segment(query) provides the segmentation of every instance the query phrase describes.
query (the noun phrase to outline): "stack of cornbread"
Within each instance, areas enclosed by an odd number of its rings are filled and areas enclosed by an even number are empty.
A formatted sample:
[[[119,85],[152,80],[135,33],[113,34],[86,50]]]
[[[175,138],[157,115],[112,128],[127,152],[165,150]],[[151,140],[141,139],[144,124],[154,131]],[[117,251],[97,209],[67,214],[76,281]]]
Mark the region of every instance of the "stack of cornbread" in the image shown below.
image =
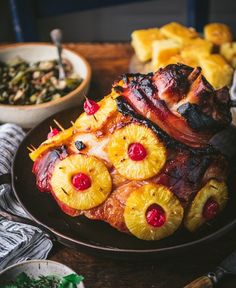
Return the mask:
[[[207,24],[204,28],[204,37],[202,37],[192,28],[188,28],[176,22],[172,22],[159,28],[154,28],[141,30],[137,30],[132,33],[132,45],[138,60],[145,65],[148,61],[148,69],[154,71],[169,64],[182,63],[193,67],[200,66],[204,75],[216,90],[226,85],[228,86],[231,84],[234,68],[236,68],[236,42],[233,42],[233,36],[231,30],[226,24],[216,23]]]

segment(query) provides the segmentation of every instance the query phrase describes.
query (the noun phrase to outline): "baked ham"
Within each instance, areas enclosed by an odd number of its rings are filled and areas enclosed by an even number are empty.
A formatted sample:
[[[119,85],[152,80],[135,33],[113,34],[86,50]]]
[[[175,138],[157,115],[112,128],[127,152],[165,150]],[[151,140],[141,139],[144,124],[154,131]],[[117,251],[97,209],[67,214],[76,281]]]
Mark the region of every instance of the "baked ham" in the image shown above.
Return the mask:
[[[158,240],[171,235],[180,227],[184,226],[190,231],[195,231],[205,223],[216,217],[225,207],[228,197],[226,181],[228,174],[228,161],[222,154],[209,144],[209,139],[215,134],[229,125],[231,121],[229,93],[227,88],[215,91],[201,73],[201,68],[193,68],[181,64],[177,65],[169,65],[153,74],[126,74],[115,82],[111,93],[99,102],[86,99],[84,107],[85,111],[69,129],[57,133],[40,145],[30,156],[34,162],[33,169],[39,191],[50,192],[64,212],[71,216],[84,215],[93,220],[102,220],[119,230],[144,240]]]

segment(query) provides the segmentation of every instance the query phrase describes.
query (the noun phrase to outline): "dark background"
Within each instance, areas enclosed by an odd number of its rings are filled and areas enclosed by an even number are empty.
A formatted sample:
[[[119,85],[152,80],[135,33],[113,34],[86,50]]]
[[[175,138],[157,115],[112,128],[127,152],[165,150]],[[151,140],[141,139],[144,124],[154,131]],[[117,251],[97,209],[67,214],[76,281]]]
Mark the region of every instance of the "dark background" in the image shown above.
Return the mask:
[[[37,26],[39,33],[39,39],[42,41],[49,41],[48,32],[54,28],[61,28],[64,32],[64,41],[68,42],[121,41],[130,41],[130,34],[133,30],[142,28],[160,26],[172,21],[177,21],[184,24],[187,24],[187,0],[156,0],[154,1],[147,1],[102,8],[80,12],[76,11],[72,13],[43,18],[36,20]],[[210,0],[210,11],[209,18],[210,22],[214,21],[226,23],[230,25],[236,36],[236,1],[232,0]],[[0,0],[0,42],[11,42],[15,41],[15,37],[13,29],[9,7],[9,0]],[[68,0],[66,5],[70,6],[70,0]],[[24,11],[24,4],[20,8]]]

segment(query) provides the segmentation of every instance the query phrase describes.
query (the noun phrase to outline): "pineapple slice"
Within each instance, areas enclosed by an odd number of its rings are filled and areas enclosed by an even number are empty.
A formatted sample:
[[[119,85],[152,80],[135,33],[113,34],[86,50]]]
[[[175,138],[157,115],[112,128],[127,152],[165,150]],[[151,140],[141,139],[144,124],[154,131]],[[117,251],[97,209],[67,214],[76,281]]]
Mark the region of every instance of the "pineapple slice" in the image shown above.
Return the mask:
[[[217,214],[223,210],[226,204],[228,197],[227,187],[225,182],[221,182],[211,179],[213,180],[208,181],[206,185],[198,192],[190,206],[185,218],[184,222],[185,226],[189,231],[193,232],[196,230],[207,221],[213,219]]]
[[[233,36],[231,30],[227,25],[219,23],[211,23],[204,26],[204,35],[205,39],[211,42],[216,45],[220,45],[224,43],[231,42],[233,41]]]
[[[152,183],[148,183],[139,188],[131,193],[126,202],[124,214],[125,223],[130,233],[143,240],[159,240],[171,235],[177,230],[181,223],[183,218],[183,208],[179,201],[171,191],[166,187],[162,185]]]
[[[233,75],[233,71],[232,67],[228,64],[222,56],[218,54],[211,54],[211,55],[199,58],[199,62],[200,66],[202,69],[203,74],[210,83],[214,88],[215,89],[219,89],[225,86],[227,86],[231,83]]]
[[[233,68],[236,68],[236,42],[232,42],[234,43],[225,43],[220,46],[220,54],[231,64]]]
[[[52,175],[51,182],[52,191],[60,201],[72,208],[79,210],[86,210],[97,206],[105,201],[111,191],[112,185],[111,177],[104,163],[95,157],[78,154],[74,154],[57,163]]]
[[[166,39],[164,40],[157,40],[153,42],[152,59],[152,65],[155,70],[159,69],[162,65],[163,67],[163,63],[166,63],[170,58],[171,57],[179,53],[181,46],[175,40],[171,39]]]
[[[52,148],[63,145],[73,134],[73,127],[71,127],[67,129],[60,132],[56,135],[50,138],[45,141],[35,150],[29,154],[30,157],[32,161],[35,161],[42,153],[51,148]]]
[[[145,179],[149,178],[155,175],[161,170],[164,165],[166,161],[166,151],[165,147],[162,142],[158,139],[151,129],[139,124],[132,123],[118,130],[116,130],[112,136],[108,145],[108,154],[111,161],[114,166],[120,174],[128,179],[138,180]]]
[[[131,43],[139,60],[143,62],[147,61],[151,59],[152,49],[152,42],[155,40],[163,39],[165,38],[160,32],[158,28],[150,28],[152,29],[137,30],[133,32],[131,36],[132,40],[132,42]]]
[[[98,104],[100,108],[99,109],[94,115],[87,115],[86,112],[82,113],[75,123],[75,127],[78,131],[85,132],[89,132],[97,130],[101,128],[106,123],[108,118],[117,111],[117,107],[115,99],[116,95],[114,92],[113,92],[100,101]]]
[[[190,39],[198,37],[198,33],[192,28],[188,28],[180,24],[175,22],[171,22],[171,23],[165,25],[160,28],[161,33],[168,38],[169,38],[173,39],[182,44],[186,39]]]
[[[199,38],[195,38],[197,39],[186,40],[184,44],[184,46],[181,52],[181,56],[184,58],[188,59],[195,59],[195,61],[198,61],[200,57],[210,55],[213,48],[213,44],[209,41]]]

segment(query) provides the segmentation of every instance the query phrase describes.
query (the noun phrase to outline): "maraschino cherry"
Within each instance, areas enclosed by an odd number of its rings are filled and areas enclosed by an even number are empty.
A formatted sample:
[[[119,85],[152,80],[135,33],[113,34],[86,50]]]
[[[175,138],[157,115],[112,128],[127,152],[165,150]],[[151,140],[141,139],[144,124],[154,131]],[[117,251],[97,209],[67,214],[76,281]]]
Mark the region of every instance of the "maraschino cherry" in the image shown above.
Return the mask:
[[[88,189],[90,186],[91,188],[91,178],[87,175],[81,172],[77,174],[72,177],[72,183],[74,187],[78,190],[82,191]]]
[[[131,160],[136,161],[140,161],[144,159],[147,155],[147,152],[145,148],[142,144],[138,143],[133,143],[129,145],[128,150],[128,156],[129,156]]]
[[[86,96],[84,104],[84,111],[85,111],[87,115],[93,115],[98,111],[100,107],[97,103],[98,102],[92,101],[94,100],[88,99]]]
[[[203,212],[202,213],[204,218],[208,220],[210,220],[214,218],[217,214],[219,210],[219,205],[217,201],[212,198],[209,198],[205,204],[203,208]]]
[[[166,221],[165,211],[158,205],[156,204],[152,204],[147,210],[146,215],[146,219],[148,224],[154,227],[160,227],[164,225]]]
[[[53,137],[59,133],[59,130],[56,128],[52,128],[48,134],[47,137],[47,139],[49,139]]]

